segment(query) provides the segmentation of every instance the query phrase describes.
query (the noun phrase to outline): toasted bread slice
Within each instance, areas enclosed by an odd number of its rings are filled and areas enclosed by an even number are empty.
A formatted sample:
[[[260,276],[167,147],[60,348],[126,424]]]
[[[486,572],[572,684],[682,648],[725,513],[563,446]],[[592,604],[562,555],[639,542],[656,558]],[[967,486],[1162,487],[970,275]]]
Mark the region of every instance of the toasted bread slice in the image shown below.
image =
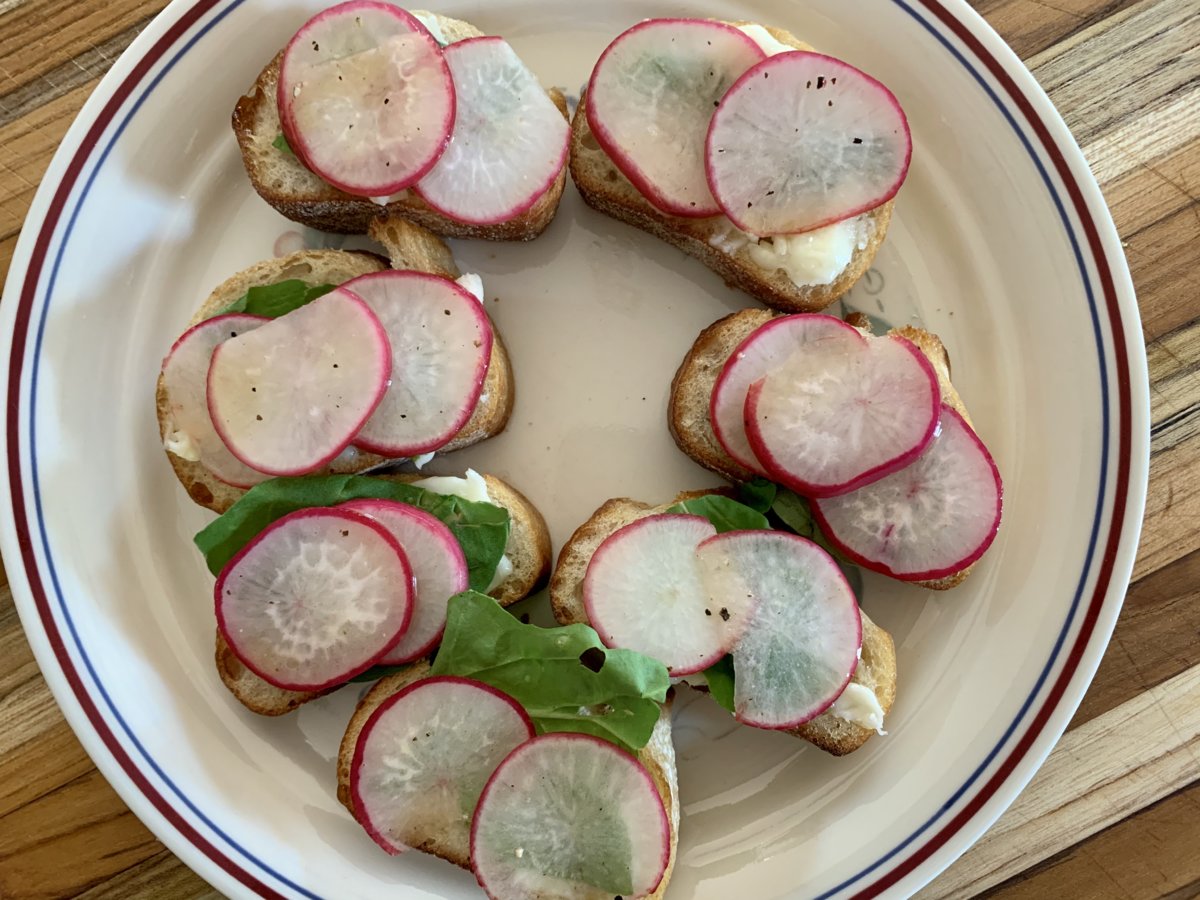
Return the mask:
[[[650,774],[663,801],[670,825],[669,856],[667,868],[658,887],[649,897],[660,898],[664,895],[675,863],[680,812],[675,752],[671,736],[670,702],[663,708],[648,743],[638,754],[638,758]],[[357,740],[366,722],[382,702],[408,685],[428,675],[429,664],[421,661],[404,671],[379,681],[359,702],[340,745],[337,768],[338,780],[337,797],[353,816],[354,810],[350,787],[350,772]],[[416,849],[432,854],[466,869],[470,869],[469,846],[461,834],[434,833],[430,832]]]
[[[507,509],[511,518],[510,533],[505,552],[514,566],[511,575],[489,592],[502,606],[508,606],[529,595],[543,583],[549,574],[552,553],[548,530],[540,513],[524,495],[507,483],[490,475],[484,475],[489,496],[494,503]],[[314,692],[286,690],[272,685],[245,667],[228,646],[218,630],[216,638],[215,662],[221,680],[239,701],[250,710],[261,715],[274,716],[285,714],[314,699],[337,688]],[[375,476],[387,480],[410,482],[419,480],[422,475],[406,474]],[[407,671],[426,664],[422,661],[412,664]]]
[[[722,318],[701,332],[681,364],[673,380],[668,405],[668,427],[675,441],[681,450],[699,464],[735,482],[750,481],[755,474],[730,457],[715,437],[710,418],[710,400],[718,377],[725,363],[740,343],[755,330],[779,314],[767,310],[745,309]],[[971,425],[971,419],[960,396],[950,380],[950,362],[948,353],[937,335],[913,326],[905,326],[891,331],[913,342],[929,360],[937,377],[943,400],[955,409]],[[934,590],[947,590],[960,584],[969,574],[973,566],[940,579],[915,583]],[[847,317],[848,323],[869,332],[869,320],[862,313],[854,313]]]
[[[295,155],[274,145],[281,133],[276,90],[282,49],[262,71],[248,93],[238,100],[231,120],[249,180],[258,194],[286,218],[323,231],[354,234],[366,234],[372,221],[383,215],[399,216],[446,237],[498,240],[531,240],[540,234],[554,218],[565,184],[566,168],[528,211],[503,222],[491,225],[474,225],[450,219],[428,206],[415,192],[407,189],[384,205],[338,190],[305,167]],[[419,15],[433,17],[449,43],[484,34],[469,23],[422,11]],[[565,117],[569,114],[563,93],[556,88],[546,92]]]
[[[732,224],[723,216],[700,218],[679,217],[664,213],[651,204],[614,163],[594,137],[587,119],[587,97],[584,91],[572,119],[570,168],[573,181],[586,202],[597,210],[658,237],[699,260],[719,274],[730,286],[743,290],[769,306],[789,312],[817,311],[828,307],[848,291],[868,269],[886,235],[893,208],[892,200],[869,212],[871,234],[864,247],[856,250],[845,270],[830,284],[797,286],[783,269],[768,271],[753,261],[746,245],[728,252]],[[776,40],[800,50],[813,49],[782,29],[766,28]],[[736,26],[753,24],[748,22],[732,22]]]
[[[204,302],[189,324],[196,324],[219,313],[251,287],[272,284],[288,279],[298,279],[311,284],[339,284],[358,276],[388,268],[382,259],[369,253],[334,250],[310,250],[260,262],[227,279]],[[459,431],[438,453],[464,448],[500,433],[506,425],[514,403],[515,385],[509,357],[498,330],[494,330],[494,338],[485,385],[472,415]],[[371,235],[389,251],[393,268],[418,270],[453,279],[460,274],[446,244],[426,230],[402,220],[386,218],[373,224]],[[220,481],[199,463],[166,453],[179,480],[193,501],[218,513],[225,510],[245,491]],[[336,457],[322,472],[336,473],[359,472],[388,462],[388,458],[356,450]],[[160,438],[165,442],[171,428],[169,403],[161,374],[155,391]]]
[[[719,489],[681,493],[670,503],[655,507],[625,498],[608,500],[581,525],[562,548],[550,584],[550,598],[555,619],[564,624],[588,622],[583,597],[583,581],[592,556],[606,538],[620,528],[639,519],[664,512],[674,503],[708,494],[726,492]],[[862,613],[863,638],[861,660],[851,680],[874,691],[885,714],[891,709],[896,694],[896,658],[892,636]],[[809,742],[834,755],[844,755],[861,747],[876,732],[827,712],[788,732]]]

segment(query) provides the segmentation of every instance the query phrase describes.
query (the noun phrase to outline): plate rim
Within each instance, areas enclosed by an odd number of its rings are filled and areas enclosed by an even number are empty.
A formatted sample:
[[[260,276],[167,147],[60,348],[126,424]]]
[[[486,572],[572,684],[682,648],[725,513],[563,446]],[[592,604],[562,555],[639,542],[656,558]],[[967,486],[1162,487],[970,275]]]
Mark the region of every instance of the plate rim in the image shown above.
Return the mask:
[[[930,880],[969,847],[1008,806],[1050,753],[1090,684],[1111,635],[1131,574],[1144,509],[1149,457],[1149,389],[1144,346],[1134,290],[1116,229],[1090,168],[1058,112],[1021,61],[984,19],[960,0],[888,0],[905,10],[974,72],[949,41],[912,7],[920,5],[985,65],[1032,127],[1071,200],[1100,280],[1117,367],[1117,465],[1108,535],[1099,562],[1087,567],[1081,586],[1098,576],[1078,634],[1051,691],[1004,762],[960,812],[900,862],[854,894],[872,897],[890,888],[914,889]],[[9,366],[0,371],[0,387],[9,399],[9,414],[0,439],[0,453],[8,463],[0,473],[0,517],[13,524],[0,537],[13,596],[38,664],[71,726],[98,767],[139,818],[183,860],[209,882],[227,891],[248,888],[260,896],[283,897],[214,845],[163,796],[114,735],[73,664],[49,605],[31,536],[15,526],[26,521],[20,442],[22,371],[33,303],[61,217],[99,142],[120,113],[132,118],[149,89],[124,113],[131,94],[190,31],[216,9],[150,83],[150,90],[186,50],[245,0],[172,0],[120,57],[91,95],[60,145],[35,196],[13,258],[0,309],[0,351],[8,350]],[[915,840],[937,817],[888,854],[824,896],[848,889]],[[283,877],[281,881],[305,896],[316,896]],[[1008,744],[1008,734],[991,754],[998,755]],[[1105,518],[1102,494],[1098,519]],[[69,234],[77,205],[63,235]],[[1027,703],[1040,693],[1040,681]]]

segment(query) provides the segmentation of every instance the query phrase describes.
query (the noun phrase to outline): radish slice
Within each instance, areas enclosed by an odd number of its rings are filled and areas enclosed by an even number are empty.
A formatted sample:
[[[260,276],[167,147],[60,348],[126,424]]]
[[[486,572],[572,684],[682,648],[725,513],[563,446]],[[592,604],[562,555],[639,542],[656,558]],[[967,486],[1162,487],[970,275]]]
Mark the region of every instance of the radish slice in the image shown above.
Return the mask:
[[[710,418],[717,441],[735,461],[754,472],[765,475],[765,470],[753,452],[743,424],[746,397],[750,387],[807,345],[825,339],[841,339],[849,326],[839,319],[824,315],[789,315],[772,319],[747,336],[728,358],[715,384],[710,403]]]
[[[897,193],[907,174],[912,148],[908,122],[896,98],[884,85],[845,62],[817,53],[795,51],[771,56],[747,71],[723,98],[712,118],[706,141],[706,168],[710,187],[721,209],[740,229],[761,236],[802,232],[843,220],[883,204]]]
[[[712,216],[721,212],[709,189],[705,171],[705,138],[717,102],[746,70],[766,57],[764,52],[749,36],[731,25],[702,19],[654,19],[641,22],[617,37],[602,54],[593,71],[587,90],[586,119],[598,143],[623,173],[651,203],[667,214],[694,217]]]
[[[243,464],[229,451],[213,426],[207,403],[207,377],[212,354],[217,345],[242,333],[253,330],[269,320],[265,317],[243,314],[229,314],[208,319],[189,329],[175,343],[162,364],[162,376],[170,410],[169,431],[166,437],[168,448],[184,458],[193,458],[220,480],[236,487],[247,488],[269,477]]]
[[[364,301],[345,289],[337,289],[292,312],[219,345],[213,353],[207,380],[208,409],[218,434],[239,461],[270,475],[295,475],[310,472],[335,458],[351,441],[383,397],[391,370],[391,351],[382,325]]]
[[[493,328],[478,299],[448,279],[416,271],[385,271],[361,276],[343,285],[366,303],[382,323],[391,347],[391,382],[378,407],[353,440],[356,446],[386,456],[412,456],[439,449],[465,425],[475,408],[486,377],[493,341]]]
[[[433,209],[457,221],[485,225],[509,220],[529,210],[558,177],[567,158],[570,126],[533,74],[506,41],[499,37],[479,37],[452,43],[443,51],[454,80],[458,106],[451,142],[432,170],[414,188]]]
[[[981,557],[994,540],[1001,519],[1002,485],[997,467],[986,447],[958,412],[943,403],[939,431],[924,454],[911,465],[871,485],[842,496],[812,501],[812,509],[822,531],[839,551],[860,565],[905,581],[936,580],[961,571]]]
[[[404,189],[427,173],[445,149],[455,119],[455,94],[451,75],[436,41],[417,19],[397,7],[373,0],[352,0],[323,11],[308,21],[289,42],[280,61],[277,101],[286,140],[310,169],[338,189],[364,196],[386,196]]]
[[[273,522],[234,557],[219,574],[214,591],[218,628],[232,650],[249,669],[271,684],[289,690],[316,691],[339,684],[372,666],[400,640],[412,616],[414,586],[411,569],[399,544],[381,525],[359,514],[343,510],[318,508],[300,510]]]
[[[636,759],[610,743],[588,735],[560,733],[540,736],[519,746],[499,765],[484,789],[475,812],[471,833],[471,862],[478,881],[491,900],[525,900],[532,897],[589,900],[642,897],[654,890],[662,879],[669,857],[669,825],[663,802],[649,773]]]
[[[937,425],[940,395],[937,378],[927,358],[910,341],[895,335],[869,339],[848,325],[837,336],[813,342],[750,388],[745,403],[744,427],[755,454],[771,478],[804,495],[816,497],[839,495],[873,482],[912,463],[930,443]]]
[[[469,581],[468,567],[462,547],[444,523],[424,510],[405,504],[383,499],[359,499],[340,504],[337,508],[350,510],[366,516],[382,525],[401,546],[412,569],[416,584],[413,617],[401,641],[380,659],[380,664],[396,666],[428,654],[440,640],[446,624],[447,604],[450,598],[467,589]]]
[[[717,532],[709,520],[693,515],[665,514],[640,518],[609,535],[594,553],[584,577],[583,594],[588,620],[606,646],[631,649],[662,661],[673,677],[702,671],[725,655],[737,640],[749,616],[744,598],[711,598],[701,580],[695,560],[696,546]]]
[[[772,729],[791,728],[810,720],[828,708],[844,690],[857,666],[861,644],[861,616],[855,595],[836,562],[816,544],[792,533],[764,531],[729,531],[706,540],[696,551],[705,582],[713,597],[752,598],[753,609],[746,630],[732,652],[735,674],[734,717],[747,724]]]
[[[408,848],[458,848],[463,856],[469,844],[471,818],[482,790],[497,766],[519,745],[534,737],[534,728],[527,714],[513,698],[481,682],[455,677],[436,677],[417,681],[385,700],[372,714],[359,734],[350,769],[350,787],[354,814],[375,842],[393,856]]]

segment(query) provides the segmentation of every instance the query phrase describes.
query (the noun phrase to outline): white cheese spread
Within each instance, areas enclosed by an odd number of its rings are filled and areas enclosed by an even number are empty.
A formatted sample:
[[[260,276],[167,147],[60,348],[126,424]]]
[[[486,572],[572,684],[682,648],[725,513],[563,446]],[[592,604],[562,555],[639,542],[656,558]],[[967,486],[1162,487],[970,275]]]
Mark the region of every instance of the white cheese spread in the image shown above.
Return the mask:
[[[886,734],[883,730],[884,712],[874,691],[863,685],[851,682],[833,704],[829,710],[834,716],[860,726],[874,730],[881,735]]]
[[[187,461],[196,462],[200,461],[200,448],[190,434],[181,430],[167,430],[163,443],[167,451]]]
[[[456,284],[474,296],[480,304],[484,304],[484,291],[481,277],[475,273],[465,273],[456,280]]]
[[[784,52],[788,52],[797,49],[775,39],[766,28],[758,24],[750,24],[736,27],[750,38],[769,56]]]
[[[868,214],[858,216],[804,233],[760,238],[742,231],[726,219],[709,240],[709,244],[722,252],[732,255],[746,247],[750,261],[767,273],[782,269],[798,287],[830,284],[837,279],[853,259],[855,252],[867,248],[875,226]]]

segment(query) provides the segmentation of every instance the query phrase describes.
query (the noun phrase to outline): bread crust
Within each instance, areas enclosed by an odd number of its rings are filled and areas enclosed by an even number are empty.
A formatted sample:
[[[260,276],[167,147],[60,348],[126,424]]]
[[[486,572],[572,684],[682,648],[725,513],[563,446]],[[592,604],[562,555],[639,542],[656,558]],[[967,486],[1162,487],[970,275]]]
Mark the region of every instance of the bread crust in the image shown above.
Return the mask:
[[[641,518],[665,512],[668,507],[684,500],[715,493],[729,495],[728,488],[679,493],[671,502],[657,506],[626,498],[610,499],[603,504],[579,527],[562,547],[550,581],[550,599],[554,616],[561,624],[588,623],[583,597],[583,582],[589,562],[604,539],[620,528]],[[894,643],[890,634],[878,626],[863,611],[862,616],[863,635],[861,660],[852,678],[852,683],[857,683],[874,690],[885,715],[890,712],[895,698],[897,673]],[[833,755],[841,756],[856,750],[874,735],[874,731],[825,712],[805,724],[785,731],[809,742]]]
[[[323,231],[350,234],[366,234],[374,220],[386,216],[401,217],[445,237],[508,241],[529,241],[541,234],[554,218],[563,192],[566,178],[566,166],[529,210],[503,222],[487,225],[463,223],[443,215],[424,202],[414,191],[408,190],[384,205],[338,190],[307,169],[296,156],[273,146],[281,130],[276,95],[282,49],[264,68],[246,95],[240,98],[232,113],[232,125],[250,182],[259,195],[286,218]],[[484,34],[469,23],[434,14],[421,12],[435,17],[443,33],[455,41]],[[566,100],[561,91],[554,87],[546,92],[565,118],[569,118]]]

